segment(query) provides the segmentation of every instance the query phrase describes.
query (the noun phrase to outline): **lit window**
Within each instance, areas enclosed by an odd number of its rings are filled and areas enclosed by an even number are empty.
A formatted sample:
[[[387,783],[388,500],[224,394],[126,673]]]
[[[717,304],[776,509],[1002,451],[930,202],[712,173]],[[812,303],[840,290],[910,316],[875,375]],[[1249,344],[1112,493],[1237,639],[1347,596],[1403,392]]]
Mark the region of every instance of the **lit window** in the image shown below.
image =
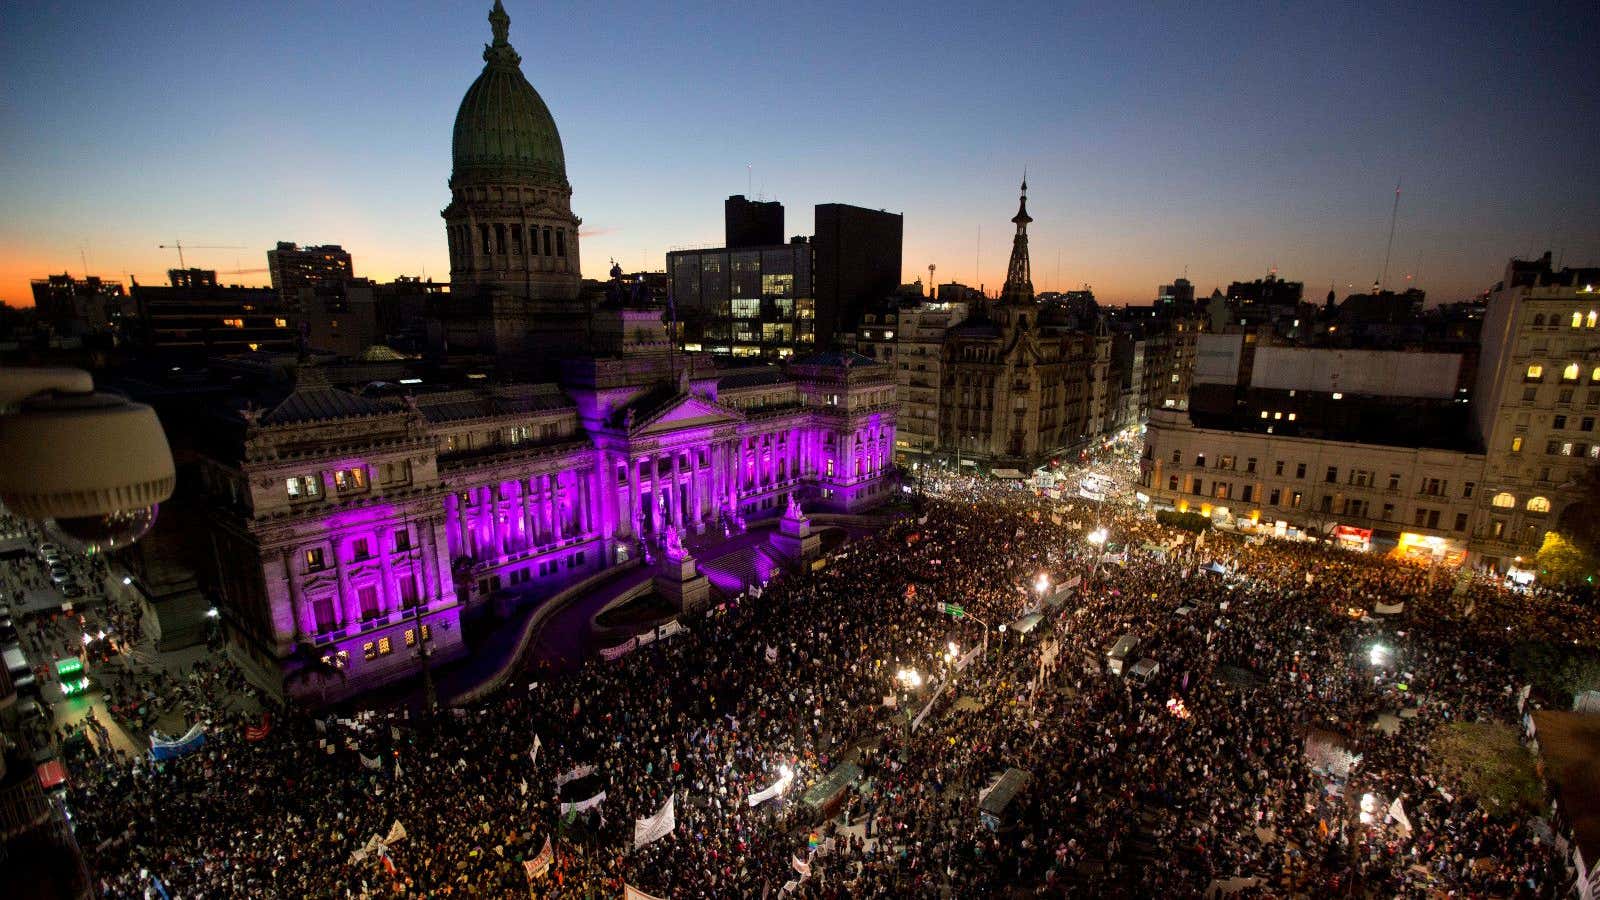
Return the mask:
[[[286,318],[274,318],[274,326],[277,328],[286,328],[288,324]]]
[[[1562,382],[1574,382],[1578,380],[1580,369],[1578,362],[1571,362],[1563,369]]]
[[[1535,363],[1528,366],[1525,373],[1525,379],[1531,381],[1536,381],[1542,379],[1543,371],[1542,365]]]
[[[1596,366],[1591,372],[1590,378],[1592,382],[1600,383],[1600,366]]]
[[[1341,400],[1344,395],[1340,392],[1335,392],[1331,395],[1333,400]]]
[[[381,656],[390,654],[392,651],[392,646],[391,639],[387,636],[379,639],[377,648],[378,654]]]
[[[427,624],[422,624],[420,630],[421,640],[425,642],[431,641],[431,626]]]
[[[253,352],[259,350],[260,344],[255,342],[251,342],[247,344],[249,350]]]
[[[315,476],[298,476],[286,479],[287,492],[291,498],[315,498],[319,492],[319,479]]]
[[[1600,313],[1592,309],[1587,315],[1585,322],[1585,326],[1589,328],[1595,328],[1600,320]]]
[[[1550,511],[1550,503],[1547,498],[1540,496],[1530,498],[1527,502],[1526,507],[1528,512],[1545,513]]]
[[[404,632],[404,642],[406,647],[413,647],[416,642],[416,633],[415,629],[406,629]]]
[[[1269,415],[1268,411],[1264,410],[1259,414],[1262,419],[1267,419]]]
[[[360,490],[366,488],[366,477],[364,469],[359,468],[335,470],[334,474],[335,487],[340,491],[353,490]]]
[[[1282,412],[1274,412],[1273,416],[1274,420],[1280,420],[1284,417]]]
[[[1578,311],[1574,311],[1571,316],[1571,327],[1576,328],[1581,327],[1583,318],[1582,314]]]
[[[1523,436],[1514,436],[1511,445],[1511,452],[1518,453],[1521,451],[1524,441]]]
[[[376,646],[374,642],[369,641],[364,643],[362,648],[364,659],[369,660],[375,659],[377,655],[376,650]]]
[[[244,320],[241,318],[224,318],[222,322],[224,326],[241,329],[244,327]]]
[[[1501,492],[1493,497],[1492,501],[1492,505],[1497,508],[1513,508],[1515,504],[1514,496],[1508,492]]]
[[[1292,412],[1288,414],[1288,421],[1295,421],[1297,413]]]

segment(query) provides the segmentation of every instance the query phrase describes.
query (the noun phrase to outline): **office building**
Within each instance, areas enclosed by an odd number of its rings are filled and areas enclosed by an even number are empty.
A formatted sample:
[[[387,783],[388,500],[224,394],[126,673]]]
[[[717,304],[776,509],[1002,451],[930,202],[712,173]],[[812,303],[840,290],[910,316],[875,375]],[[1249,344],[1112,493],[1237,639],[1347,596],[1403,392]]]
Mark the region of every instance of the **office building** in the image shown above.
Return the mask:
[[[784,206],[778,201],[752,201],[741,195],[731,195],[725,202],[725,246],[730,249],[742,249],[778,245],[785,242],[784,227]]]
[[[737,358],[782,359],[809,353],[817,346],[817,308],[813,292],[813,258],[810,244],[799,238],[788,244],[740,249],[723,248],[670,252],[667,256],[669,291],[679,328],[678,341],[683,350]]]
[[[293,311],[281,294],[271,289],[216,285],[214,273],[203,272],[198,277],[185,270],[173,270],[178,281],[188,286],[153,287],[134,284],[131,299],[137,310],[136,339],[147,352],[196,360],[211,356],[235,354],[263,350],[276,352],[294,350],[299,346]]]
[[[895,293],[901,279],[903,216],[838,203],[818,204],[815,209],[815,230],[812,242],[815,258],[815,296],[817,307],[817,346],[828,346],[835,336],[852,333],[866,310],[873,308]]]

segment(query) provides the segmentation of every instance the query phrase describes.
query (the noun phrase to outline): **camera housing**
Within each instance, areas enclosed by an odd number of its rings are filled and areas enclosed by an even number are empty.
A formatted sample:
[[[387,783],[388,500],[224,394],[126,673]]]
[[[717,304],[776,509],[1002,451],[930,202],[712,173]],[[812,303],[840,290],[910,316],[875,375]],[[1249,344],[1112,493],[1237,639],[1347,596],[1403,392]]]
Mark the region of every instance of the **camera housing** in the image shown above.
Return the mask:
[[[49,524],[50,529],[83,549],[116,549],[139,539],[154,523],[159,504],[172,496],[176,480],[170,448],[154,409],[114,394],[81,390],[48,390],[28,396],[0,418],[0,499],[14,514]],[[79,389],[87,377],[65,383]],[[13,373],[0,372],[0,380],[7,380]]]

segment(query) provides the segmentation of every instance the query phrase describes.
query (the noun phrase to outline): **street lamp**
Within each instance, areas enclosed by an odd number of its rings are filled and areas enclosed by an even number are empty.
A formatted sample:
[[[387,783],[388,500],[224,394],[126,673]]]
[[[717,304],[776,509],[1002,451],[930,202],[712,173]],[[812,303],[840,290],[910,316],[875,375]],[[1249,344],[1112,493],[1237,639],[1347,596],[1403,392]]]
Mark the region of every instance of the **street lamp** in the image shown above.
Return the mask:
[[[1088,542],[1096,547],[1100,547],[1104,545],[1108,538],[1108,531],[1102,526],[1091,531],[1087,537]]]
[[[1035,583],[1034,587],[1042,601],[1043,596],[1048,589],[1050,584],[1047,573],[1040,573]]]

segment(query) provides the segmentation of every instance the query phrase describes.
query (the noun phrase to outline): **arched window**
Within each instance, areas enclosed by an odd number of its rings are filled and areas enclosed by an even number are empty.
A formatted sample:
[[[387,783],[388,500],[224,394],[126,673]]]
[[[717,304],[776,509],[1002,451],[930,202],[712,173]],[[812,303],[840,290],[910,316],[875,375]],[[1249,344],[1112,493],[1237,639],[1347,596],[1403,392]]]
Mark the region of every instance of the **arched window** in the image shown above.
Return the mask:
[[[1585,327],[1590,328],[1595,328],[1600,321],[1600,311],[1592,310],[1588,312],[1585,321]]]
[[[1562,374],[1562,382],[1576,382],[1579,377],[1580,368],[1578,362],[1572,362],[1565,367]]]
[[[1492,502],[1493,506],[1499,508],[1513,508],[1515,505],[1515,498],[1510,492],[1501,492],[1493,497]]]
[[[1532,324],[1535,327],[1542,327],[1544,324],[1544,316],[1541,314],[1536,314],[1533,319]]]
[[[1526,507],[1528,512],[1547,513],[1550,509],[1550,503],[1547,498],[1540,496],[1530,498],[1527,502]]]
[[[1582,326],[1583,317],[1580,311],[1574,311],[1571,315],[1571,327],[1578,328]]]

